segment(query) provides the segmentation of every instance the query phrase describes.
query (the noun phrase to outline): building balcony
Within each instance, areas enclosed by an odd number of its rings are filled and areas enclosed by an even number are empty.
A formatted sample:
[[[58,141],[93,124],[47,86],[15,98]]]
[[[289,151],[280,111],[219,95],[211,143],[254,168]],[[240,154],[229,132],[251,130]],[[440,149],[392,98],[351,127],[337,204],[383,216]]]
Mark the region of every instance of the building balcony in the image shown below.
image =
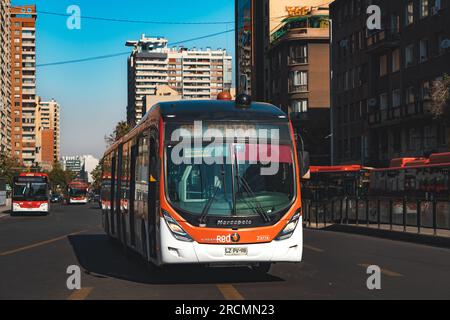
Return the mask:
[[[290,94],[299,93],[307,93],[308,91],[308,85],[296,85],[290,84],[289,87],[289,92]]]
[[[302,16],[295,16],[286,18],[282,22],[282,26],[272,33],[270,41],[273,43],[283,40],[293,40],[305,38],[308,39],[325,39],[329,38],[329,19],[328,15],[306,15]]]
[[[413,103],[407,104],[397,107],[384,110],[381,110],[369,113],[368,117],[369,125],[372,127],[378,127],[387,125],[391,125],[399,123],[413,119],[419,119],[429,115],[429,101],[421,101]]]
[[[368,52],[376,52],[376,51],[388,48],[394,48],[399,46],[400,42],[400,35],[397,33],[392,33],[385,30],[381,30],[368,36],[366,40],[367,48]]]

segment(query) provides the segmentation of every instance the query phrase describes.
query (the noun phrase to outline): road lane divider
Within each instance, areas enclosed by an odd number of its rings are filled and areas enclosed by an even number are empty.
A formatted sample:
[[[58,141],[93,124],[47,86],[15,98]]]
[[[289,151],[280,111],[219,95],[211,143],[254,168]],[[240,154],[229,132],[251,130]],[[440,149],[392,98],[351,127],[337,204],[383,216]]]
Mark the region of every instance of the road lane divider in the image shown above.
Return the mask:
[[[71,236],[77,235],[88,232],[90,230],[82,230],[80,231],[68,234],[55,238],[43,241],[29,245],[21,247],[11,250],[0,253],[0,257],[6,256],[32,249],[49,244],[59,241],[63,240],[68,237]]]
[[[303,245],[304,248],[312,251],[320,253],[324,252],[325,251],[321,249],[313,246],[307,245]]]
[[[89,287],[85,288],[84,288],[77,290],[75,290],[67,299],[67,300],[78,301],[85,300],[89,295],[92,292],[93,288]]]
[[[233,285],[229,284],[218,284],[217,286],[219,290],[222,294],[226,300],[245,300],[244,298]]]
[[[386,275],[384,276],[395,277],[403,277],[403,275],[401,274],[387,269],[381,268],[381,274]],[[362,267],[367,269],[368,268],[372,265],[369,264],[358,264],[358,266]]]

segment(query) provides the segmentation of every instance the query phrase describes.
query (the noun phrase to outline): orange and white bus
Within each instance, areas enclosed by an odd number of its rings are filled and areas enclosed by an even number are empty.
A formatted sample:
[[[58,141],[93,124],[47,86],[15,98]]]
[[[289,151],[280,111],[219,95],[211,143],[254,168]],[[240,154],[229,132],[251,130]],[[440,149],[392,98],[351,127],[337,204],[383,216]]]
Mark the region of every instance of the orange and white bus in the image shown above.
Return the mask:
[[[48,214],[50,211],[50,191],[48,175],[43,173],[23,173],[18,176],[14,177],[13,181],[12,204],[12,214],[29,213],[37,213]]]
[[[72,204],[86,204],[89,202],[88,195],[89,188],[89,184],[83,181],[80,181],[76,180],[69,183],[67,190],[67,204],[71,205]]]
[[[300,177],[309,168],[299,168],[297,160],[305,154],[301,152],[297,153],[292,126],[287,116],[280,109],[268,104],[246,102],[244,98],[242,102],[228,101],[186,101],[161,103],[154,106],[134,129],[107,150],[103,159],[102,207],[103,225],[107,234],[156,265],[181,264],[197,264],[229,266],[244,265],[261,272],[268,272],[272,263],[283,262],[300,262],[302,258],[303,240]],[[270,139],[264,139],[265,133],[270,133]]]

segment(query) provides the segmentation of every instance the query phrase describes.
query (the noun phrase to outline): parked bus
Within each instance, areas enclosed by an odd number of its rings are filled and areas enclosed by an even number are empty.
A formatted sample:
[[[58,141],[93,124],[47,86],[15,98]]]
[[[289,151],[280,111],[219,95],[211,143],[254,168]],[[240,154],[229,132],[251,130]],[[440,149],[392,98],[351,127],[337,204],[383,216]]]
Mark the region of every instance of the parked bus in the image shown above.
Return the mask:
[[[280,109],[268,104],[247,102],[243,101],[186,101],[161,103],[154,106],[134,129],[107,150],[103,159],[102,207],[103,225],[107,235],[118,240],[127,248],[136,251],[148,261],[158,265],[181,264],[228,265],[246,265],[260,272],[268,272],[272,263],[281,262],[300,262],[302,257],[302,206],[300,184],[300,177],[308,168],[299,169],[298,160],[305,155],[297,151],[292,128],[288,118]],[[279,133],[265,141],[257,135],[263,132]]]
[[[311,174],[309,179],[302,181],[303,191],[303,197],[311,200],[318,201],[330,199],[337,197],[360,197],[367,195],[370,181],[370,172],[371,168],[363,167],[359,165],[344,165],[340,166],[311,166]]]
[[[67,204],[71,205],[72,204],[87,204],[89,201],[88,193],[89,191],[89,184],[83,181],[80,181],[76,180],[69,183],[67,190]]]
[[[434,199],[446,201],[450,199],[450,153],[433,154],[428,158],[401,158],[393,159],[388,168],[371,168],[358,165],[327,166],[321,167],[311,167],[311,179],[303,182],[305,196],[317,200],[336,197],[360,197],[364,196],[405,198],[414,199]]]
[[[50,211],[50,188],[48,175],[43,173],[24,173],[13,178],[12,205],[12,210],[13,214],[28,213],[37,213],[48,214]]]

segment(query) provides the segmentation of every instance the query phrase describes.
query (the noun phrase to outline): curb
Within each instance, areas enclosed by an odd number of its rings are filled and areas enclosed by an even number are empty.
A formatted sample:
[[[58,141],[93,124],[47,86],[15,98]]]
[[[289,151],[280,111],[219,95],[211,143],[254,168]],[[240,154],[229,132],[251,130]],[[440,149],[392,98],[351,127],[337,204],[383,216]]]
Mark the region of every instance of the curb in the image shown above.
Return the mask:
[[[318,228],[310,228],[306,227],[305,229],[314,230],[329,231],[334,232],[349,233],[390,240],[406,242],[437,247],[446,248],[450,248],[450,238],[446,237],[412,233],[379,229],[363,227],[364,226],[359,226],[341,225],[335,224],[327,227],[316,229]]]

